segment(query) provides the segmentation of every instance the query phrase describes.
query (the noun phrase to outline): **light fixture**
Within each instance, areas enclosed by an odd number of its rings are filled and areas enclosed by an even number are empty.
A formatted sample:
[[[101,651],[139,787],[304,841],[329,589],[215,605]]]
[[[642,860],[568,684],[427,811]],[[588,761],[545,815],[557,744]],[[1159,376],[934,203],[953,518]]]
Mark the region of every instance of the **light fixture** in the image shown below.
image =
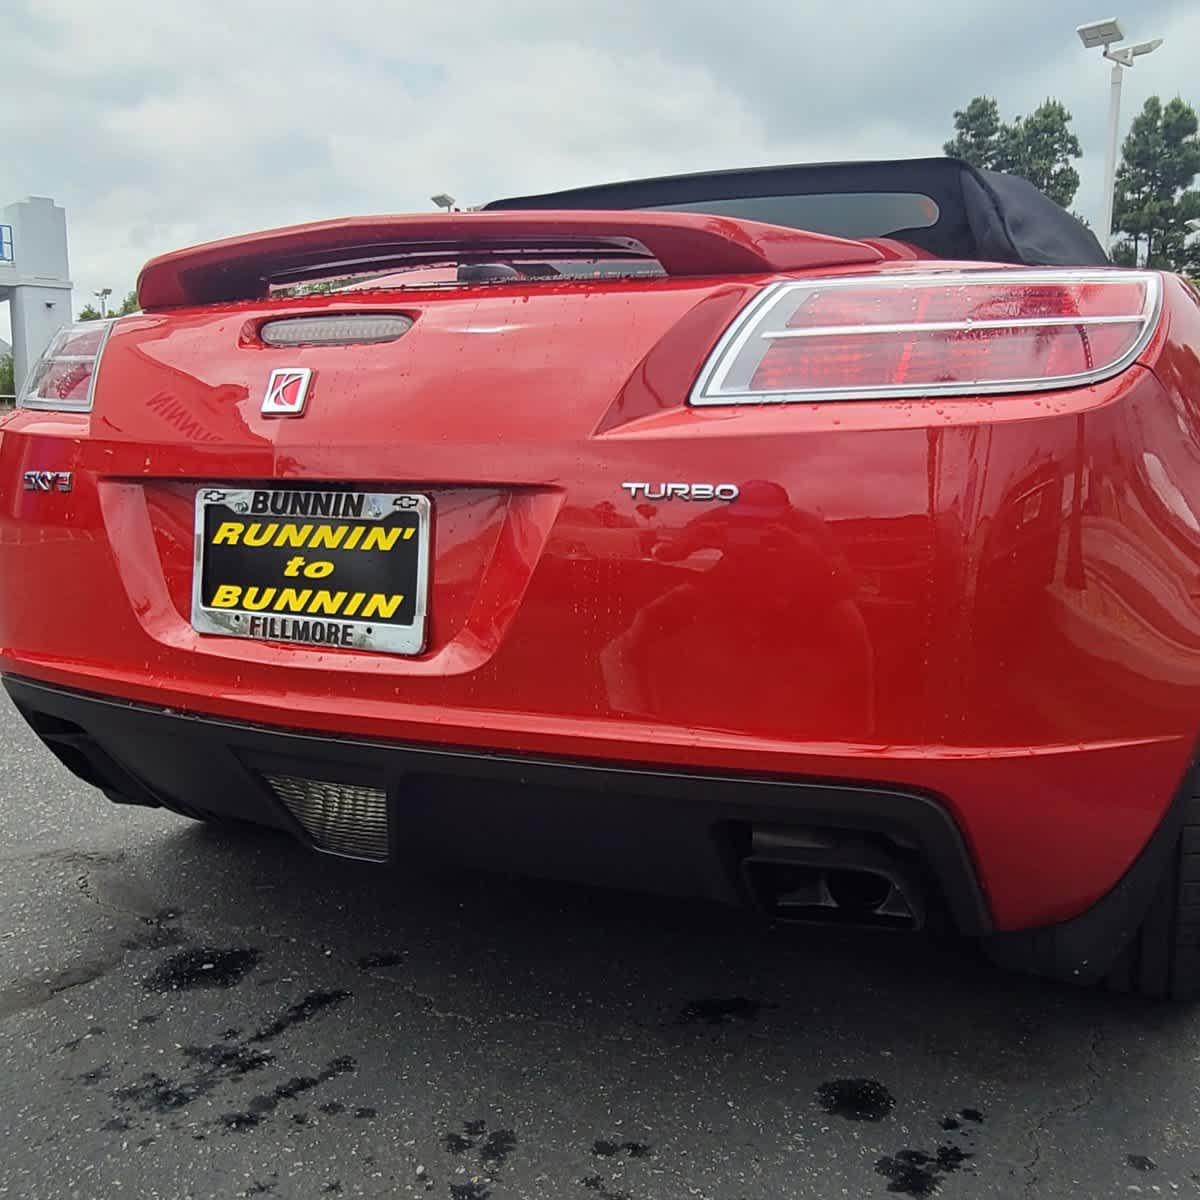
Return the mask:
[[[1082,25],[1077,28],[1077,33],[1085,48],[1092,49],[1102,46],[1106,48],[1110,45],[1125,40],[1118,18],[1111,18]]]

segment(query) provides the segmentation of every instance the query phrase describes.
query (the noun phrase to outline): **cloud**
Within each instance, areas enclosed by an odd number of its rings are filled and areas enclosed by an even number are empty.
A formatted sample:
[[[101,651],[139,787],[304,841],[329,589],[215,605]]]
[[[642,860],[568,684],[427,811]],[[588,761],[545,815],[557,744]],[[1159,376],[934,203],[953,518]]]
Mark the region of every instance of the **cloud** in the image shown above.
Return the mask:
[[[766,163],[935,154],[951,131],[951,112],[979,92],[995,95],[1006,115],[1026,111],[1049,94],[1066,101],[1085,147],[1079,208],[1097,212],[1108,78],[1099,56],[1079,48],[1073,26],[1097,15],[1093,0],[1014,0],[995,6],[968,0],[843,0],[835,6],[765,0],[620,0],[586,5],[538,0],[467,0],[433,5],[377,0],[147,5],[140,0],[10,0],[5,16],[6,106],[0,113],[8,197],[51,195],[67,208],[77,305],[99,287],[129,288],[145,258],[172,247],[259,227],[358,212],[428,210],[430,193],[447,189],[463,202],[643,175]],[[1130,37],[1166,36],[1165,47],[1128,74],[1125,119],[1153,92],[1200,101],[1192,50],[1200,41],[1200,12],[1191,0],[1140,0]]]

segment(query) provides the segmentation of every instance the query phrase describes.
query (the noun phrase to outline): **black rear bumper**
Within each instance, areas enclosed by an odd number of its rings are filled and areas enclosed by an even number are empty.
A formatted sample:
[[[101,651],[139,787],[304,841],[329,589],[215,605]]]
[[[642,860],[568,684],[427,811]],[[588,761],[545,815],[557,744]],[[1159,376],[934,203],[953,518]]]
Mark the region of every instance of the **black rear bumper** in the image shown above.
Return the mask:
[[[118,802],[162,806],[191,815],[248,820],[285,829],[320,850],[268,781],[285,777],[377,790],[386,798],[388,863],[435,857],[521,873],[738,903],[748,900],[740,869],[756,829],[770,827],[844,831],[896,848],[924,872],[961,933],[990,933],[991,921],[965,841],[945,808],[931,797],[879,786],[705,773],[645,766],[601,764],[337,737],[236,723],[76,692],[8,676],[3,684],[26,720],[66,766]]]

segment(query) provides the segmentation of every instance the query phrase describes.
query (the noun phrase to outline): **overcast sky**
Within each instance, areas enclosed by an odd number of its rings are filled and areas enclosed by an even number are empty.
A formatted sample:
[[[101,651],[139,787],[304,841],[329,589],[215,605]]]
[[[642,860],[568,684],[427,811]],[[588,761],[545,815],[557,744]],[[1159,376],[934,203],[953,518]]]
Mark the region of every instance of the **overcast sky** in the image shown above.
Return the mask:
[[[104,285],[123,295],[144,259],[163,250],[256,228],[353,213],[430,209],[429,194],[447,189],[466,205],[500,196],[660,173],[761,164],[933,154],[951,134],[952,111],[980,92],[995,96],[1007,118],[1055,95],[1070,108],[1085,152],[1078,208],[1090,218],[1098,209],[1107,98],[1107,66],[1077,43],[1076,24],[1111,15],[1109,0],[739,0],[420,0],[196,0],[154,4],[141,0],[3,0],[4,85],[0,90],[0,203],[32,194],[51,196],[67,208],[76,308]],[[1121,15],[1129,38],[1165,37],[1166,45],[1126,75],[1123,126],[1152,92],[1200,103],[1200,4],[1193,0],[1125,0]]]

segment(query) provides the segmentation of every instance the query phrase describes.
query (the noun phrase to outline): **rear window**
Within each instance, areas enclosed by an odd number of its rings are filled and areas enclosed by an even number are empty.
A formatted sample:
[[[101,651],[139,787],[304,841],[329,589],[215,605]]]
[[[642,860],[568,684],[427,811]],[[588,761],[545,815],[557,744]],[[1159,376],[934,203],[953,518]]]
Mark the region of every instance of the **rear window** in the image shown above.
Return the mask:
[[[930,196],[909,192],[839,192],[819,194],[746,196],[647,206],[650,210],[703,213],[749,219],[777,225],[854,239],[886,236],[903,230],[931,228],[940,217],[939,206]]]

